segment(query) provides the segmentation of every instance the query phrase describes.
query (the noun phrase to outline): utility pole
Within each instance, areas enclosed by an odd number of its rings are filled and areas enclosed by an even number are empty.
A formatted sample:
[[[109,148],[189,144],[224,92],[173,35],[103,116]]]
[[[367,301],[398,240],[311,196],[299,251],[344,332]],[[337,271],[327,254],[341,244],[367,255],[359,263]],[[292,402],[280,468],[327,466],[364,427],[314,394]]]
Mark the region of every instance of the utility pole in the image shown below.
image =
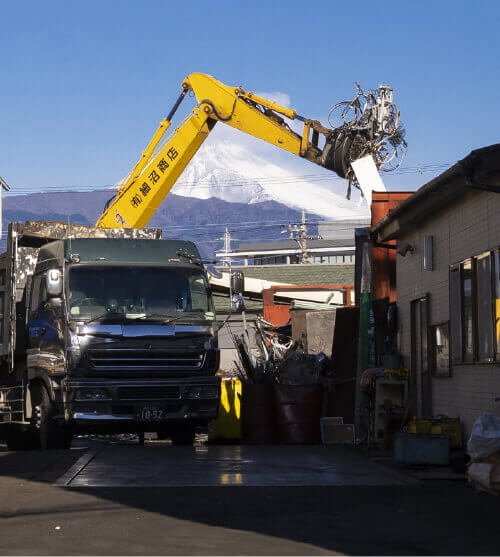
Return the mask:
[[[231,251],[231,237],[227,227],[226,227],[223,238],[224,244],[223,251],[224,249],[224,255],[222,259],[223,264],[229,267],[231,267],[231,259],[229,255]]]
[[[2,231],[3,211],[2,198],[3,194],[3,190],[8,191],[10,190],[10,188],[3,178],[0,175],[0,240],[2,237]]]
[[[321,236],[315,235],[307,235],[307,226],[306,215],[305,210],[302,210],[302,217],[300,225],[289,225],[288,229],[290,233],[290,238],[298,242],[301,250],[300,261],[301,264],[309,263],[309,259],[307,251],[307,239],[321,239]]]

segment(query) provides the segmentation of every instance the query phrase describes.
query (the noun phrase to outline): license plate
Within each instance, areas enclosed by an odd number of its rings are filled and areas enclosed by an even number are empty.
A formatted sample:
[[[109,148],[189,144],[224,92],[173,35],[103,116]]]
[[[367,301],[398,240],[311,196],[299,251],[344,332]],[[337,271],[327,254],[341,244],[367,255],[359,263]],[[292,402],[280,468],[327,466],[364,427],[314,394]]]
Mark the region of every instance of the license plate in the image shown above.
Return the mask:
[[[160,421],[166,419],[166,409],[161,407],[153,406],[147,406],[140,409],[138,413],[138,416],[141,421]]]

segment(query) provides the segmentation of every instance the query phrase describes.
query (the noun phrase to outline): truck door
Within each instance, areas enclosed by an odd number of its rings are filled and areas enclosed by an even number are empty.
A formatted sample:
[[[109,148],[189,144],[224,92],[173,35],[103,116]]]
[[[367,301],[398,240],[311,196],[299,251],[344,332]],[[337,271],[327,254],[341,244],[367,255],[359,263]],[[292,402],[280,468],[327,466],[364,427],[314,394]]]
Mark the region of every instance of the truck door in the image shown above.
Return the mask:
[[[30,306],[29,323],[29,335],[30,347],[35,348],[39,348],[41,352],[52,352],[59,346],[58,329],[58,310],[62,311],[62,307],[58,308],[48,302],[48,298],[46,290],[45,273],[41,273],[34,276]]]

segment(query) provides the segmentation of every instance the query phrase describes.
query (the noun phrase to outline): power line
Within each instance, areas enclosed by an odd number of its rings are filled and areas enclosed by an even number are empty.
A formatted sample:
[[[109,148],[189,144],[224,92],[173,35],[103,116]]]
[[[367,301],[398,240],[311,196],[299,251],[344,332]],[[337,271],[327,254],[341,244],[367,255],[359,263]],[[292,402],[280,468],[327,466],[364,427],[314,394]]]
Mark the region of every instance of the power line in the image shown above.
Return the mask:
[[[200,225],[186,225],[155,227],[153,225],[147,228],[157,228],[165,233],[175,230],[177,234],[181,233],[186,237],[206,237],[220,234],[222,229],[228,228],[231,233],[236,232],[243,232],[262,231],[263,229],[282,228],[295,225],[300,225],[301,221],[289,221],[253,221],[234,223],[212,223]],[[336,221],[312,220],[307,220],[307,225],[332,224],[336,224]],[[343,227],[335,229],[338,231],[345,231],[350,230],[354,227]],[[2,230],[2,237],[5,238],[8,234],[7,230]],[[182,236],[170,236],[169,239],[182,239]],[[207,228],[213,229],[211,231],[199,232]],[[229,228],[232,225],[240,226],[240,228]],[[197,233],[189,233],[194,229]]]
[[[305,175],[292,175],[281,177],[229,178],[225,178],[218,180],[219,187],[224,188],[245,187],[255,182],[266,184],[281,184],[294,183],[303,181],[308,182],[316,182],[336,180],[344,180],[337,176],[331,176],[323,174],[307,174]],[[22,186],[10,190],[5,196],[8,197],[21,194],[54,193],[85,193],[93,191],[104,191],[109,190],[110,196],[117,192],[119,185],[115,184],[106,184],[104,185],[86,185],[74,186],[70,185],[62,186],[42,186],[42,189],[33,189],[41,186]],[[424,165],[402,167],[395,171],[391,172],[391,175],[421,174],[439,170],[450,166],[449,162],[444,164]],[[187,188],[206,189],[210,189],[214,186],[208,185],[200,185],[196,182],[177,182],[173,189]]]

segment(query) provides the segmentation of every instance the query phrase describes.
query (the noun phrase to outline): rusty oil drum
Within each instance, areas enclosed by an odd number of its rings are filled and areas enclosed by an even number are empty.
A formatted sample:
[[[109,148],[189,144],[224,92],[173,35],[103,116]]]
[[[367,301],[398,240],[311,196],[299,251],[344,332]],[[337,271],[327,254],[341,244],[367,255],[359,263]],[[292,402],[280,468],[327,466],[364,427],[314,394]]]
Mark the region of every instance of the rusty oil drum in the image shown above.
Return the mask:
[[[274,384],[275,410],[278,442],[282,444],[315,444],[320,443],[321,393],[321,388],[317,385],[303,385],[299,386]]]
[[[273,385],[265,384],[252,384],[246,383],[243,385],[242,398],[241,417],[243,442],[249,444],[273,444],[275,436],[274,433],[275,428],[274,409],[274,394]]]

